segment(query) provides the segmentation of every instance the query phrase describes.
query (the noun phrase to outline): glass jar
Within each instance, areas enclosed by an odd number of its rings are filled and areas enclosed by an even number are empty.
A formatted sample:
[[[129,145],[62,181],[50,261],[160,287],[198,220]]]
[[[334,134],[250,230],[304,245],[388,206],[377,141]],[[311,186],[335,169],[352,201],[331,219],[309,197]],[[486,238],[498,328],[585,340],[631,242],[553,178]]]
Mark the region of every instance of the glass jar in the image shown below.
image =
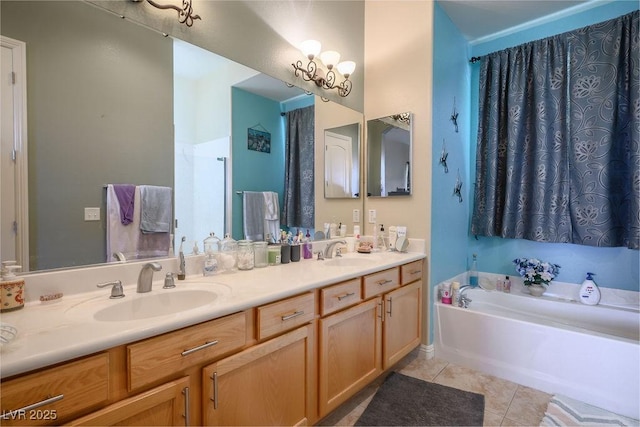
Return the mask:
[[[238,246],[237,265],[239,270],[250,270],[254,268],[255,257],[254,252],[254,248],[253,243],[249,240],[242,240],[238,242]]]
[[[276,265],[281,263],[281,249],[280,245],[274,245],[276,244],[272,245],[268,245],[268,261],[269,265]]]
[[[253,242],[254,256],[255,260],[254,265],[256,268],[266,267],[268,264],[268,255],[267,242]]]
[[[224,272],[232,272],[236,270],[237,260],[238,242],[232,238],[227,233],[225,237],[220,244],[219,261],[219,268]]]

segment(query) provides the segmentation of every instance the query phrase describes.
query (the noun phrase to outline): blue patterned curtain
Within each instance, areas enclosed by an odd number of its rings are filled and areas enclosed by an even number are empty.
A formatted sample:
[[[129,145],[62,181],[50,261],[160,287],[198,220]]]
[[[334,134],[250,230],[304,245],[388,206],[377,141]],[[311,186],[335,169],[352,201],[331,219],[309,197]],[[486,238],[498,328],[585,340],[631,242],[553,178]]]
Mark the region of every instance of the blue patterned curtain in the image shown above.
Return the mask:
[[[315,127],[314,106],[298,109],[286,113],[286,124],[287,130],[285,148],[285,187],[283,216],[281,222],[288,227],[314,228],[314,206],[315,202],[314,179],[314,132]]]
[[[490,54],[484,58],[480,72],[479,123],[476,168],[475,201],[471,230],[476,235],[521,238],[544,242],[566,242],[595,246],[623,246],[640,249],[640,74],[638,22],[638,11],[606,22]]]

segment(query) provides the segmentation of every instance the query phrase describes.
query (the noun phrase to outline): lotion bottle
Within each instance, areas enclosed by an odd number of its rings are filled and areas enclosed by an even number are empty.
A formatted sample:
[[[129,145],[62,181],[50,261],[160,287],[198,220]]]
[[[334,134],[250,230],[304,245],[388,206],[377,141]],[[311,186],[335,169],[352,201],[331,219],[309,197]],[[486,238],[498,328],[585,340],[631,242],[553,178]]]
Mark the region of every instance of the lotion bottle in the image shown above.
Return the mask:
[[[594,281],[592,277],[595,273],[588,273],[586,278],[581,287],[579,291],[580,301],[587,305],[596,305],[600,302],[601,295],[600,291],[597,285]]]
[[[6,312],[20,309],[24,307],[24,290],[25,282],[23,278],[15,275],[14,270],[18,270],[22,267],[18,265],[17,266],[15,261],[4,261],[2,268],[2,276],[0,284],[0,312]]]

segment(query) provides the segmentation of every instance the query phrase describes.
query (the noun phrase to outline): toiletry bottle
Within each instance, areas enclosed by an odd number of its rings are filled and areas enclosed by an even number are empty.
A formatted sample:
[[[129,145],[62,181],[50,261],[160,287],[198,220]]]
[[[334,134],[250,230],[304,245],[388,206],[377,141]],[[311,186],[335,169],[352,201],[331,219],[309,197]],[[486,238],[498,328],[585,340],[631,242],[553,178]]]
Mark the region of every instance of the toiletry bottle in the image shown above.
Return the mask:
[[[24,307],[24,289],[25,283],[24,279],[15,275],[14,271],[22,267],[16,264],[16,261],[6,261],[2,263],[2,273],[0,285],[0,312],[6,312],[20,309]]]
[[[451,289],[451,283],[449,282],[445,282],[443,283],[442,296],[442,301],[440,301],[444,304],[452,304]]]
[[[588,272],[585,280],[582,284],[579,291],[580,301],[587,305],[596,305],[600,302],[601,295],[600,291],[592,276],[596,274]]]
[[[372,250],[373,252],[377,252],[379,248],[378,247],[378,232],[377,225],[374,221],[373,226],[373,235]]]
[[[390,226],[389,229],[388,244],[388,248],[391,252],[396,250],[396,244],[398,235],[397,234],[397,230],[396,226]]]
[[[511,283],[510,278],[509,276],[505,276],[505,279],[503,283],[503,292],[508,293],[510,293],[511,289]]]
[[[469,273],[469,284],[473,287],[477,287],[478,285],[478,274],[477,255],[473,253],[473,257],[471,267]]]
[[[342,238],[346,237],[347,232],[347,228],[346,224],[344,224],[340,223],[339,230],[340,237],[342,237]]]
[[[387,245],[386,241],[384,225],[382,223],[378,234],[378,238],[377,247],[382,251],[387,250]]]
[[[503,291],[504,285],[504,280],[500,279],[499,278],[496,282],[496,291],[501,292]]]
[[[459,296],[460,298],[459,291],[460,283],[455,281],[451,283],[451,294],[452,304],[456,306],[459,306]]]

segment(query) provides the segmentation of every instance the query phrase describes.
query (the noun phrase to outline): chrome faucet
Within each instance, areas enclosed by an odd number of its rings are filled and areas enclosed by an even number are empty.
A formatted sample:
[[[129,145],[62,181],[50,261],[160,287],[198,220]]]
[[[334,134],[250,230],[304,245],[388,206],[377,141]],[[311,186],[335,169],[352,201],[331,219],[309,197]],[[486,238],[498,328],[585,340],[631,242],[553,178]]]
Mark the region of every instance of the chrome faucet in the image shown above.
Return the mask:
[[[152,280],[154,271],[159,271],[163,268],[159,263],[155,262],[145,263],[140,272],[137,284],[137,293],[143,293],[150,292],[152,288]]]
[[[331,259],[333,256],[333,248],[338,244],[342,244],[346,245],[347,244],[345,240],[335,240],[337,241],[333,241],[329,242],[325,248],[324,253],[324,258],[327,259]],[[338,248],[337,255],[337,256],[341,256],[340,251]]]
[[[465,285],[461,287],[460,288],[458,294],[458,299],[457,303],[458,307],[464,308],[468,308],[469,307],[469,303],[473,301],[469,297],[463,293],[468,289],[474,288],[474,286],[469,285]]]

